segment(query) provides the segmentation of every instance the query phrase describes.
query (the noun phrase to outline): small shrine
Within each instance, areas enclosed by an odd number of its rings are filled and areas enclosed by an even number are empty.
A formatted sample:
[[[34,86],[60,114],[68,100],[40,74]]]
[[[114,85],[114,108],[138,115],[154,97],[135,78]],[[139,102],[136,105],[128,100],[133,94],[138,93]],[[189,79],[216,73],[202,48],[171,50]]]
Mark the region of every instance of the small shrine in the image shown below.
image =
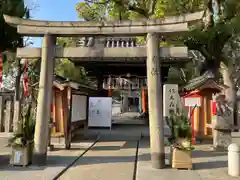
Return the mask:
[[[71,138],[75,135],[76,130],[80,129],[81,127],[83,131],[86,128],[88,120],[88,102],[89,96],[95,97],[95,96],[99,97],[99,93],[107,95],[107,90],[101,90],[105,93],[100,92],[96,87],[92,87],[77,83],[60,76],[54,75],[52,99],[51,110],[51,117],[53,125],[51,132],[51,137],[65,137],[65,143],[67,144],[71,142]]]
[[[214,94],[222,92],[227,88],[228,88],[226,85],[220,84],[215,81],[213,73],[207,72],[201,76],[193,79],[184,87],[183,88],[181,96],[182,99],[186,108],[188,108],[188,114],[191,119],[193,130],[192,132],[194,137],[204,137],[208,136],[212,137],[212,127],[213,113],[214,115],[213,108],[213,102],[212,104],[213,96]]]

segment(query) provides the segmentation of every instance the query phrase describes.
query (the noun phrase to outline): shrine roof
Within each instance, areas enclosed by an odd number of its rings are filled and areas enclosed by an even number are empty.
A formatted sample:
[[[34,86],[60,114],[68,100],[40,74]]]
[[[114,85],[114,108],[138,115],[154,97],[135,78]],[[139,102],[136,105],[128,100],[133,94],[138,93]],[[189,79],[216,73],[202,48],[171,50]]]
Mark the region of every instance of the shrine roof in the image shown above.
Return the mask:
[[[67,87],[69,87],[73,89],[78,90],[85,92],[89,91],[90,90],[96,91],[97,89],[95,87],[91,86],[89,86],[82,84],[76,82],[63,77],[58,75],[54,75],[54,77],[53,86],[59,89],[59,90],[63,90]]]
[[[214,89],[218,91],[221,91],[228,88],[228,86],[218,83],[215,81],[214,76],[212,73],[207,71],[203,75],[193,79],[189,81],[189,83],[183,88],[185,92],[186,91],[190,91],[198,89],[198,90],[207,89]]]
[[[88,72],[88,76],[95,76],[100,72],[101,72],[103,76],[107,76],[111,75],[116,76],[127,76],[125,75],[130,74],[133,76],[147,77],[147,71],[146,64],[145,62],[141,64],[135,63],[102,63],[104,62],[100,63],[87,62],[85,63],[77,63],[74,65],[79,66],[83,66],[86,70]],[[170,66],[168,65],[163,65],[162,68],[162,74],[165,78],[166,75],[167,77],[168,71],[165,72],[165,70],[168,70]],[[179,66],[182,65],[184,65],[183,61],[181,65],[180,63]]]

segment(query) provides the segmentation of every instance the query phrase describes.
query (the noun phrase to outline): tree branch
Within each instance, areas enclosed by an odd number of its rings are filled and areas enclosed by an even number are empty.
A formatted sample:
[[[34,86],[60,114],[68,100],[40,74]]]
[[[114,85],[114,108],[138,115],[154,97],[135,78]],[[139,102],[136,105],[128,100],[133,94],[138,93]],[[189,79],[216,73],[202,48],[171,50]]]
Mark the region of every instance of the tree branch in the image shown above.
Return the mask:
[[[116,3],[118,5],[127,9],[127,10],[136,12],[141,15],[142,15],[147,18],[149,17],[149,12],[148,12],[144,9],[139,7],[135,4],[129,4],[128,1],[122,0],[112,0],[112,2]],[[104,2],[100,2],[96,0],[85,0],[86,3],[104,4],[107,4],[111,2],[111,0],[107,0]],[[152,8],[154,8],[155,10],[156,0],[153,0]]]
[[[157,2],[157,0],[151,0],[151,2],[149,10],[148,15],[151,16],[154,14]]]
[[[124,0],[113,0],[116,4],[122,7],[124,7],[129,10],[132,11],[136,12],[141,15],[142,15],[147,18],[148,18],[148,12],[146,12],[146,10],[142,8],[138,7],[137,6],[133,4],[134,5],[129,4],[125,4]]]

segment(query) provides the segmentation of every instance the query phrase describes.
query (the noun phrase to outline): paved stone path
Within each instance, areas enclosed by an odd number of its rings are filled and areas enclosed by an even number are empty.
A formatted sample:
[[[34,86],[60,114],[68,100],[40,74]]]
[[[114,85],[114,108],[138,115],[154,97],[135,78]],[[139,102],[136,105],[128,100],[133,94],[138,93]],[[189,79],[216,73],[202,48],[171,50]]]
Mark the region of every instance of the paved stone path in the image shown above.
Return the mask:
[[[59,178],[61,180],[113,180],[132,180],[133,178],[137,140],[120,141],[99,142],[89,151],[82,157]],[[240,177],[234,178],[227,175],[227,153],[215,152],[211,151],[210,145],[197,145],[193,153],[193,163],[194,165],[193,170],[178,170],[169,168],[158,170],[152,168],[151,166],[149,146],[149,141],[144,139],[140,141],[140,145],[138,153],[138,158],[136,174],[136,180],[169,180],[173,179],[182,180],[240,180]],[[48,162],[48,166],[42,168],[31,166],[26,168],[20,167],[14,167],[8,166],[8,158],[5,156],[9,154],[9,148],[4,148],[0,149],[0,180],[51,180],[60,172],[71,163],[89,147],[94,143],[87,141],[88,142],[73,143],[71,150],[63,150],[63,148],[57,150],[49,153]],[[168,152],[170,148],[166,147],[166,155]],[[166,162],[168,164],[167,159]]]
[[[149,141],[141,141],[140,143],[138,155],[137,171],[136,176],[136,180],[176,180],[174,179],[181,180],[240,180],[240,177],[230,177],[227,173],[227,153],[222,153],[212,152],[209,145],[198,145],[193,153],[193,170],[179,170],[170,168],[157,170],[152,168],[151,166],[149,150]],[[167,146],[165,149],[166,155],[169,151],[169,148]],[[166,165],[168,162],[166,159]]]
[[[9,155],[9,152],[1,152],[0,154],[0,180],[51,180],[60,172],[72,162],[89,147],[94,143],[92,142],[84,142],[80,143],[77,143],[72,145],[72,149],[70,150],[64,150],[62,146],[60,149],[55,148],[55,151],[49,152],[48,153],[48,157],[47,166],[43,167],[36,167],[32,166],[26,167],[14,167],[7,165],[8,163],[8,158],[3,158],[5,159],[4,163],[2,163],[1,158],[1,156],[5,156]]]
[[[99,142],[89,151],[65,173],[58,179],[63,180],[80,180],[78,179],[85,180],[132,180],[134,171],[135,157],[136,153],[137,141],[115,141],[111,142]]]

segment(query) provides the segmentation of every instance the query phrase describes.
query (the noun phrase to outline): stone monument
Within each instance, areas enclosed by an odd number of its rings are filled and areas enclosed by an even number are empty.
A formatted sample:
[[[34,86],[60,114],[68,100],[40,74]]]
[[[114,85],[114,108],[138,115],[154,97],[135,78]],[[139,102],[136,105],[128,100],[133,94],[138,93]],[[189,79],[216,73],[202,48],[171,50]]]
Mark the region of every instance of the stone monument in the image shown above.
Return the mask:
[[[213,144],[215,149],[218,150],[227,150],[228,147],[231,143],[231,134],[233,123],[232,125],[233,113],[226,99],[225,95],[220,94],[218,95],[213,95],[213,101],[216,101],[216,112],[214,116],[212,121],[213,135]]]

